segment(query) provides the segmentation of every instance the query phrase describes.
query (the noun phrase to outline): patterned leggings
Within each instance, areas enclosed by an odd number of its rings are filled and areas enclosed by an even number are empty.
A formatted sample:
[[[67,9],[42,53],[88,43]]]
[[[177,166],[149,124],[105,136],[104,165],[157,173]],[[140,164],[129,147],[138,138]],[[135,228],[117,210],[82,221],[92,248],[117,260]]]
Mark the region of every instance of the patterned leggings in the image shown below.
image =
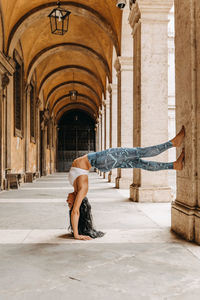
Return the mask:
[[[165,151],[173,147],[172,142],[168,140],[168,142],[158,145],[149,147],[139,148],[141,147],[129,148],[111,148],[103,151],[91,153],[88,154],[88,159],[91,165],[92,166],[103,172],[108,172],[112,169],[117,168],[140,168],[145,170],[154,171],[173,169],[173,163],[167,163],[152,161],[145,161],[140,158],[147,157],[151,157],[156,156]]]

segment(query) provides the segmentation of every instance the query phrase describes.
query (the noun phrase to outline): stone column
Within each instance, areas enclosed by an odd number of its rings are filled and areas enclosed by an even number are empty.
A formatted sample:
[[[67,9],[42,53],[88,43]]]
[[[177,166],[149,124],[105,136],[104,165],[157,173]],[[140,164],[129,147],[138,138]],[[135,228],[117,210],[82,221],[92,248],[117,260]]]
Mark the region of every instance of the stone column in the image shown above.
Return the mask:
[[[110,143],[110,148],[116,148],[117,146],[117,85],[115,84],[110,84],[110,138],[111,136]],[[109,182],[115,182],[115,181],[117,177],[117,169],[112,169],[112,170],[109,175]]]
[[[133,132],[133,59],[130,57],[118,57],[115,63],[115,67],[117,71],[117,75],[118,83],[117,81],[118,89],[118,124],[117,145],[119,147],[133,147],[133,134],[129,134]],[[116,184],[116,188],[129,188],[132,181],[132,169],[118,169],[117,173]]]
[[[130,23],[133,29],[134,51],[134,146],[144,147],[162,143],[168,141],[168,14],[173,2],[172,0],[154,0],[150,1],[142,0],[138,0],[132,7],[129,18]],[[150,202],[169,202],[171,199],[171,191],[168,185],[168,171],[150,172],[138,169],[134,169],[133,183],[130,189],[130,197],[133,201]],[[158,157],[150,158],[150,160],[163,161],[168,162],[168,153],[166,152]]]
[[[0,190],[3,189],[4,189],[5,169],[5,108],[6,102],[5,104],[6,94],[6,90],[8,85],[10,81],[7,75],[0,70]]]
[[[42,130],[42,140],[43,146],[42,144],[43,149],[42,154],[42,175],[45,176],[47,175],[46,162],[46,157],[47,141],[47,126],[46,124]]]
[[[105,149],[105,116],[104,109],[105,111],[104,104],[102,104],[102,108],[101,123],[101,151]],[[105,175],[104,172],[100,172],[100,175],[103,176],[104,179]]]
[[[96,148],[96,152],[99,151],[99,119],[96,120],[95,129],[95,136]]]
[[[37,97],[36,106],[36,169],[37,175],[39,178],[40,174],[40,106],[42,103],[40,99],[38,98]]]
[[[26,99],[25,116],[25,172],[29,172],[29,153],[30,135],[30,99],[31,85],[27,85],[26,90]]]
[[[103,150],[102,149],[102,112],[103,111],[99,110],[99,151]],[[98,169],[98,174],[101,175],[101,173]]]
[[[177,0],[175,3],[175,41],[176,95],[176,126],[178,131],[184,124],[186,131],[185,142],[183,147],[185,147],[185,163],[183,171],[177,171],[177,193],[175,202],[172,205],[172,229],[187,240],[200,244],[200,122],[199,124],[200,116],[200,26],[199,22],[200,14],[200,4],[199,0],[193,0],[189,1],[183,0]]]
[[[107,100],[104,101],[104,108],[105,124],[105,144],[104,149],[108,149],[110,146],[110,100],[108,94],[107,96]],[[104,178],[108,179],[109,172],[105,172],[107,173],[104,173]]]
[[[53,152],[52,154],[53,150],[53,146],[52,148],[53,140],[52,141],[53,137],[52,135],[53,129],[53,122],[52,117],[50,117],[49,122],[49,143],[50,159],[50,174],[54,173],[53,172]]]

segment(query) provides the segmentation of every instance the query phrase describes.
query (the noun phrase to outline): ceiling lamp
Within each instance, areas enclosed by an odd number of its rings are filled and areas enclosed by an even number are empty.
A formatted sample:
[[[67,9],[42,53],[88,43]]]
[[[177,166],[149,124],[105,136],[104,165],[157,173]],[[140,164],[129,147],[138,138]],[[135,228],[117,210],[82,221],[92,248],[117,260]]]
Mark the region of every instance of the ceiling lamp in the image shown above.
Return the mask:
[[[78,91],[74,89],[74,72],[73,74],[73,89],[69,91],[70,99],[72,101],[77,101],[78,93]]]
[[[48,17],[50,18],[50,22],[51,30],[52,34],[63,35],[68,31],[69,19],[69,15],[72,13],[69,11],[65,10],[60,7],[60,1],[57,2],[58,7],[52,10]]]

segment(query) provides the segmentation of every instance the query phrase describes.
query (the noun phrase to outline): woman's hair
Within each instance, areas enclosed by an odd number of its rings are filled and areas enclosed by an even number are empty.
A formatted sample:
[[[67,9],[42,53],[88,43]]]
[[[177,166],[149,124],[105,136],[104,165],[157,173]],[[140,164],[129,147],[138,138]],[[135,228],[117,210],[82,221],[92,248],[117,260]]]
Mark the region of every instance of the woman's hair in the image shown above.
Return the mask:
[[[80,208],[80,214],[78,226],[78,231],[79,235],[87,235],[93,238],[103,237],[105,233],[95,230],[93,226],[93,220],[91,210],[91,206],[89,202],[87,197],[85,197],[82,202]],[[70,227],[72,234],[73,232],[73,230],[71,222],[71,216],[72,208],[69,213],[70,215],[70,224],[69,229]]]

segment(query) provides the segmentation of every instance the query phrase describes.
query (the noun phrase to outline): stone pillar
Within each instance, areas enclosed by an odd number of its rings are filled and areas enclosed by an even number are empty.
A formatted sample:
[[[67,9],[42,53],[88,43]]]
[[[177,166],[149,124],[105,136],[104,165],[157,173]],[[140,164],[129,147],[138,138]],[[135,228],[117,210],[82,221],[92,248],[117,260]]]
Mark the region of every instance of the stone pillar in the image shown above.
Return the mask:
[[[42,154],[41,152],[42,160],[42,176],[46,176],[47,175],[46,160],[47,142],[47,129],[49,118],[49,112],[46,108],[43,113],[43,115],[41,125],[41,132],[42,136],[41,138],[42,148],[41,146]]]
[[[200,14],[200,4],[199,0],[193,0],[189,1],[183,0],[177,0],[175,3],[175,35],[176,89],[176,123],[178,131],[183,124],[186,130],[185,145],[185,163],[183,171],[177,171],[177,193],[175,202],[172,205],[172,230],[179,234],[187,240],[200,244],[200,122],[200,61],[200,26],[199,22]]]
[[[30,99],[31,85],[27,85],[26,90],[26,99],[25,116],[25,172],[29,172],[29,152],[30,134]]]
[[[129,18],[130,23],[133,29],[134,51],[134,143],[134,147],[144,147],[162,143],[168,141],[168,14],[173,2],[172,0],[164,0],[160,1],[156,0],[149,1],[143,0],[138,0],[132,7]],[[133,201],[148,202],[169,202],[171,199],[171,190],[168,185],[168,171],[151,172],[137,169],[134,169],[133,183],[130,189],[130,197]],[[157,157],[153,157],[149,160],[163,161],[168,162],[168,153],[165,152]]]
[[[101,122],[102,134],[102,145],[101,150],[105,150],[105,108],[103,103],[102,108]]]
[[[105,125],[105,144],[104,149],[108,149],[110,146],[110,100],[108,94],[107,96],[107,100],[104,101],[104,111],[105,123],[104,121]],[[105,174],[104,172],[104,178],[108,179],[109,173],[110,172],[106,172]]]
[[[115,66],[117,71],[117,75],[118,83],[117,81],[118,89],[118,122],[117,147],[133,147],[133,134],[129,134],[133,132],[133,59],[130,57],[118,57],[115,63]],[[116,188],[129,188],[132,181],[132,169],[118,169],[117,173],[116,184]]]
[[[45,125],[42,132],[43,137],[42,141],[43,145],[42,144],[43,149],[42,154],[42,175],[45,176],[47,175],[46,162],[46,157],[47,141],[47,125]]]
[[[53,146],[52,148],[53,142],[53,135],[52,137],[53,129],[53,121],[52,116],[49,120],[49,143],[50,159],[50,174],[53,174],[54,170],[52,169],[54,169],[53,164]]]
[[[36,106],[36,169],[37,175],[39,178],[40,172],[40,114],[39,116],[40,112],[40,106],[42,103],[40,99],[38,98],[37,97]]]
[[[5,169],[5,124],[5,112],[6,102],[5,104],[6,97],[6,93],[7,87],[10,81],[7,75],[0,70],[0,190],[3,189],[4,189]]]
[[[116,148],[117,146],[117,84],[110,84],[110,139],[110,148]],[[115,181],[117,177],[117,169],[112,169],[112,170],[109,175],[109,182],[115,182]]]
[[[104,104],[102,104],[102,108],[101,123],[101,151],[105,149],[105,121]],[[104,172],[100,172],[100,176],[103,176],[104,179],[105,175]]]
[[[99,119],[96,120],[95,129],[95,137],[96,147],[95,145],[96,149],[95,148],[96,152],[99,151]]]
[[[99,151],[103,150],[102,149],[102,112],[103,111],[99,110]],[[98,169],[98,174],[101,175],[101,173]]]

